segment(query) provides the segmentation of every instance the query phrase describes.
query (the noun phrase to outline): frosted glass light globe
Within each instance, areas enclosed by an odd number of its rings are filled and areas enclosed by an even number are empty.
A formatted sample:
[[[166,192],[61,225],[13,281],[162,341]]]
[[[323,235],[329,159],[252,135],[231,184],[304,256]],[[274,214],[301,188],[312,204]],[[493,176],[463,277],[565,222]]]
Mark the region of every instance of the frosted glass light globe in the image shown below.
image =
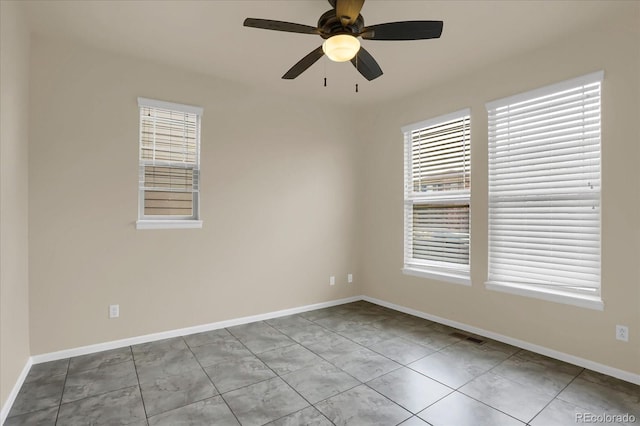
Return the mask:
[[[360,48],[360,41],[354,36],[346,34],[332,36],[322,44],[323,51],[332,61],[339,62],[343,62],[348,61],[355,57]]]

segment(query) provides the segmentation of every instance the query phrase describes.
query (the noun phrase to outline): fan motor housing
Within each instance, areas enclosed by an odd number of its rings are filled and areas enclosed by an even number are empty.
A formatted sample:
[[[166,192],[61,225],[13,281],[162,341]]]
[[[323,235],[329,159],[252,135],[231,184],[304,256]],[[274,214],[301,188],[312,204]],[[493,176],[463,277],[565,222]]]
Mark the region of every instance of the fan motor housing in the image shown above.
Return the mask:
[[[323,14],[319,19],[318,26],[321,32],[320,36],[324,39],[327,39],[335,35],[342,34],[347,34],[358,35],[364,27],[364,18],[360,14],[354,23],[346,26],[343,26],[340,20],[336,15],[336,9],[331,9]]]

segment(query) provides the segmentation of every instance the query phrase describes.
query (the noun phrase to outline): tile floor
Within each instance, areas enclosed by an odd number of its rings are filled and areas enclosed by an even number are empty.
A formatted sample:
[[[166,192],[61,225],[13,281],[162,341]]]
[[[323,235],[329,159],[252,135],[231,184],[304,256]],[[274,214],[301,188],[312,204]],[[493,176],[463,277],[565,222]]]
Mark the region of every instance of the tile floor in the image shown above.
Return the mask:
[[[546,426],[591,423],[599,416],[622,415],[599,424],[640,424],[640,387],[565,363],[395,311],[365,302],[357,302],[270,320],[82,356],[33,366],[14,404],[5,425],[266,425],[280,426],[321,425],[443,425],[448,426],[517,425]]]

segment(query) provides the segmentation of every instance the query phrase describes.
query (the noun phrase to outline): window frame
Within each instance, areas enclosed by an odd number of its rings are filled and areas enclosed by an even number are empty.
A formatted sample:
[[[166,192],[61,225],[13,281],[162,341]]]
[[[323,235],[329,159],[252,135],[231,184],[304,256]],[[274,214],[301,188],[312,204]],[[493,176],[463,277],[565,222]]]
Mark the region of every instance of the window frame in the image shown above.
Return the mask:
[[[404,140],[404,190],[403,263],[402,274],[468,286],[471,285],[470,269],[471,263],[471,127],[471,108],[467,108],[405,126],[401,128]],[[413,192],[412,171],[411,159],[413,151],[412,142],[412,136],[414,132],[445,124],[455,120],[467,120],[463,126],[468,130],[468,137],[463,136],[463,140],[468,140],[468,151],[469,159],[468,163],[469,185],[467,189],[460,190],[438,191],[440,193],[433,195],[427,195]],[[413,249],[413,240],[410,236],[410,231],[414,205],[432,205],[467,206],[469,222],[468,245],[468,263],[462,264],[417,259],[408,255]],[[467,155],[463,151],[463,156]]]
[[[581,198],[567,194],[562,199],[550,193],[538,197],[546,197],[547,202],[557,199],[567,202],[573,201],[577,209],[580,203],[591,199],[598,204],[597,217],[597,223],[598,281],[597,290],[590,294],[585,290],[577,289],[571,290],[569,286],[560,284],[550,284],[526,282],[526,277],[521,274],[520,278],[523,282],[506,283],[492,276],[492,256],[491,252],[492,242],[492,215],[490,210],[488,217],[488,258],[486,288],[492,290],[587,308],[598,310],[604,310],[604,303],[602,299],[602,276],[601,272],[602,260],[601,250],[602,246],[601,232],[602,228],[602,205],[601,201],[602,193],[601,182],[602,174],[602,84],[605,72],[599,71],[501,99],[487,103],[489,139],[489,153],[496,137],[491,135],[491,120],[498,108],[503,108],[519,104],[523,102],[532,102],[539,98],[547,96],[557,96],[568,90],[575,90],[599,83],[597,124],[598,123],[597,149],[598,159],[597,165],[598,185],[598,193],[590,198]],[[490,207],[493,199],[491,193],[492,185],[489,181],[489,187],[488,201]],[[586,116],[585,108],[586,100],[582,100],[583,115]],[[489,176],[492,171],[492,161],[489,157]],[[548,150],[539,154],[546,155]]]
[[[203,108],[189,105],[138,97],[139,140],[138,153],[138,218],[136,222],[136,229],[142,230],[149,229],[185,229],[202,228],[202,222],[200,214],[200,207],[201,203],[200,190],[201,173],[200,168],[201,122]],[[152,108],[196,115],[196,141],[195,164],[191,165],[180,165],[167,161],[155,161],[143,160],[142,155],[143,138],[142,133],[143,128],[141,112],[143,108]],[[160,167],[164,166],[192,170],[192,175],[197,187],[192,193],[192,215],[188,216],[172,215],[145,215],[145,190],[143,186],[145,170],[149,165]]]

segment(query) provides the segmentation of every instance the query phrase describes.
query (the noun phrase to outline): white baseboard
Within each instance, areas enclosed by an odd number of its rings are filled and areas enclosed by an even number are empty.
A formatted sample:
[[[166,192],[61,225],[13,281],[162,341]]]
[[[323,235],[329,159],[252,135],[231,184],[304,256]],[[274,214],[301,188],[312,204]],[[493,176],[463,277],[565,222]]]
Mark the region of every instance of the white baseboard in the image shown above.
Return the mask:
[[[285,316],[362,300],[362,295],[341,299],[261,314],[222,321],[208,324],[161,332],[91,345],[48,353],[36,355],[29,357],[18,379],[0,412],[0,425],[3,425],[32,365],[67,358],[113,349],[159,340],[214,330],[259,321]]]
[[[582,367],[614,377],[629,382],[640,385],[640,374],[637,374],[602,364],[586,359],[513,338],[455,321],[450,320],[385,301],[367,296],[363,296],[363,300],[395,310],[453,327],[462,330],[524,349]]]
[[[0,411],[0,425],[3,425],[22,386],[33,363],[32,358],[33,357],[29,357],[19,376],[17,380]]]
[[[0,412],[0,425],[4,423],[23,383],[32,365],[67,358],[169,338],[187,335],[290,315],[362,300],[402,312],[450,326],[560,360],[630,382],[640,385],[640,375],[544,347],[458,322],[450,320],[382,300],[366,296],[355,296],[347,298],[262,314],[238,318],[202,325],[167,331],[80,347],[31,356],[27,361],[18,379]]]
[[[293,308],[262,314],[221,321],[207,324],[162,332],[150,334],[118,340],[42,354],[32,356],[33,364],[36,364],[113,349],[175,337],[183,336],[259,321],[285,316],[362,300],[363,296],[352,297]]]

